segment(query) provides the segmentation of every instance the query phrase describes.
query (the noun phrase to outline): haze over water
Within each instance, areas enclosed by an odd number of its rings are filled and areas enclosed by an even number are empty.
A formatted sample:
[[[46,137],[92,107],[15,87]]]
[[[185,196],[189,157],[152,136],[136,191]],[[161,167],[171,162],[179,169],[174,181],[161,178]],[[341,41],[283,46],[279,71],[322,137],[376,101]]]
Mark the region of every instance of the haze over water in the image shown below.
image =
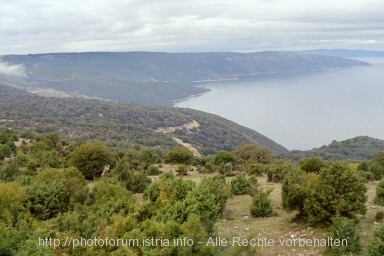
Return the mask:
[[[373,66],[363,67],[354,67],[336,70],[255,76],[237,81],[220,82],[201,84],[201,86],[208,88],[212,91],[201,96],[178,102],[175,106],[195,109],[219,115],[242,125],[253,129],[291,150],[296,149],[306,150],[329,144],[334,140],[340,141],[361,135],[384,139],[384,58],[374,58],[370,59],[360,59],[374,64]]]

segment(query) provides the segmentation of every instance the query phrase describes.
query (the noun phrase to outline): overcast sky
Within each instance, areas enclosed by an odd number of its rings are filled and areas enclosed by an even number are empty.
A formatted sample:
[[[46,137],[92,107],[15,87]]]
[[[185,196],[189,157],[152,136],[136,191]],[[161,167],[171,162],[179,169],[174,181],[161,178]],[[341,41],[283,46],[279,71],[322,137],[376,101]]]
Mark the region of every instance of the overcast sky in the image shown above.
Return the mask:
[[[223,0],[219,1],[207,0],[160,0],[156,1],[144,0],[25,0],[0,0],[0,55],[15,54],[59,52],[112,51],[155,51],[178,52],[225,51],[250,52],[268,50],[291,50],[323,48],[339,48],[377,50],[384,50],[384,0]]]

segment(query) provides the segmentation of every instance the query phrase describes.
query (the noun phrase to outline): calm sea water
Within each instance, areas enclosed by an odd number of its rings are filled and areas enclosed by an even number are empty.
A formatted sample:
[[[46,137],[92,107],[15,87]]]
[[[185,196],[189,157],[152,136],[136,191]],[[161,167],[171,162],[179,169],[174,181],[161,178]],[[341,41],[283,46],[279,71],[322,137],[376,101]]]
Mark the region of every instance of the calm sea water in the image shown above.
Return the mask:
[[[334,140],[340,141],[361,135],[384,139],[384,58],[377,58],[373,59],[360,59],[374,64],[373,66],[365,67],[355,67],[344,69],[328,71],[306,72],[290,74],[270,75],[257,76],[236,81],[201,84],[212,91],[204,95],[179,102],[175,106],[195,109],[216,114],[257,131],[289,149],[298,149],[305,150],[329,144]]]

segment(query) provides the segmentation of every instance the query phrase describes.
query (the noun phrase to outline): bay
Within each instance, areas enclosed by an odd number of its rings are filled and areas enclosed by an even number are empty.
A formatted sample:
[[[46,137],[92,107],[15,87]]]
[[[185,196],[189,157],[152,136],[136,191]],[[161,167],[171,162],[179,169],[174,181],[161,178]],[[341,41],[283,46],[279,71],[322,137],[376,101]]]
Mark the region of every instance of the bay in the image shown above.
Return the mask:
[[[355,67],[326,71],[303,72],[284,74],[273,74],[248,77],[233,81],[227,81],[203,84],[199,85],[210,89],[211,91],[201,96],[195,97],[176,103],[174,107],[181,107],[194,109],[218,115],[255,130],[291,150],[296,149],[305,150],[329,144],[334,140],[339,141],[362,135],[384,139],[384,58],[373,58],[369,59],[359,59],[372,63],[372,66],[362,67]]]

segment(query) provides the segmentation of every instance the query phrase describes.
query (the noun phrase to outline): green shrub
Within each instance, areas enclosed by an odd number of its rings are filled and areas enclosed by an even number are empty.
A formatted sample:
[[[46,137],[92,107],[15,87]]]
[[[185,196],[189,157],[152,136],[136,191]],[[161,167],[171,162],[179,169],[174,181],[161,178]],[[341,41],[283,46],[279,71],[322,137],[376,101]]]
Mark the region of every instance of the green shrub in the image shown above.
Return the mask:
[[[293,169],[293,168],[292,164],[286,163],[283,161],[279,161],[268,165],[267,170],[267,181],[270,182],[282,182],[283,179],[286,173]]]
[[[380,165],[378,163],[374,163],[370,165],[368,171],[372,173],[373,173],[375,180],[381,180],[382,176],[383,178],[384,172],[384,168]]]
[[[310,220],[313,224],[318,223],[324,225],[329,225],[333,217],[338,216],[350,218],[355,218],[356,214],[366,214],[366,207],[367,195],[366,197],[367,188],[358,177],[355,171],[351,170],[345,163],[340,162],[336,162],[328,167],[322,169],[320,173],[317,181],[310,192],[304,203],[305,212],[309,215]]]
[[[360,163],[357,168],[358,171],[367,172],[369,167],[368,163],[365,161],[364,161]]]
[[[179,176],[186,176],[188,173],[188,167],[185,165],[179,165],[177,169],[176,168],[176,172],[177,172]]]
[[[323,167],[325,166],[325,162],[321,158],[313,157],[314,158],[309,158],[305,159],[300,162],[300,168],[304,171],[308,173],[311,172],[318,174]]]
[[[282,200],[283,208],[287,211],[299,210],[299,215],[303,215],[304,211],[304,200],[308,197],[310,186],[310,175],[298,169],[295,169],[290,171],[286,174],[282,183]]]
[[[264,172],[265,174],[266,168],[267,170],[266,165],[259,163],[253,163],[248,166],[247,171],[249,175],[258,175],[258,176],[263,174]]]
[[[375,230],[374,231],[373,241],[368,245],[367,256],[380,256],[384,255],[384,224],[381,224],[379,228]]]
[[[27,188],[28,200],[28,206],[32,215],[36,216],[39,220],[46,220],[55,217],[60,213],[62,213],[68,210],[70,201],[70,195],[66,189],[64,184],[60,182],[53,181],[48,183],[34,183]]]
[[[364,182],[367,182],[375,180],[375,178],[374,174],[368,171],[359,171],[358,173],[360,177],[361,177]]]
[[[269,197],[269,193],[264,191],[259,191],[253,196],[252,201],[252,203],[250,208],[250,212],[253,217],[268,217],[274,215],[274,213],[271,201]]]
[[[26,166],[27,162],[27,156],[24,154],[20,152],[16,155],[16,156],[13,161],[17,166],[22,167]]]
[[[330,248],[332,252],[336,253],[338,255],[344,255],[350,253],[357,253],[361,252],[361,243],[358,229],[357,228],[357,221],[343,217],[334,218],[332,228],[333,232],[332,236],[333,240],[338,239],[342,243],[338,246],[333,246]],[[346,244],[346,247],[341,245]],[[346,243],[342,242],[346,241]]]
[[[233,164],[230,162],[229,162],[225,164],[221,164],[219,168],[219,173],[222,175],[227,176],[231,176],[235,175],[233,173]]]
[[[100,176],[104,170],[104,166],[108,165],[112,163],[112,155],[108,148],[102,144],[98,142],[86,142],[75,148],[69,155],[69,161],[71,165],[76,167],[77,169],[81,171],[84,176],[88,179],[94,178],[96,176]]]
[[[376,189],[376,195],[373,202],[376,204],[383,206],[384,206],[384,179],[383,179],[377,184]]]
[[[252,197],[258,192],[259,186],[258,181],[256,177],[252,175],[248,179],[248,181],[250,185],[247,190],[247,194],[251,196]]]
[[[22,174],[22,173],[18,167],[14,162],[12,162],[1,169],[0,170],[0,180],[3,180],[8,182],[16,180],[17,177]]]
[[[199,173],[206,174],[211,173],[214,171],[211,169],[203,167],[199,172]]]
[[[129,169],[129,166],[125,160],[123,159],[117,163],[116,167],[112,170],[111,175],[112,176],[114,177],[119,181],[125,184],[126,188],[130,191],[134,193],[143,193],[144,191],[147,187],[152,181],[145,173],[141,172],[133,172],[135,171]]]
[[[189,165],[192,160],[194,156],[192,152],[187,148],[183,146],[175,146],[171,151],[166,157],[165,160],[167,163],[180,164],[184,164]]]
[[[250,184],[247,178],[243,175],[238,175],[233,179],[231,181],[231,190],[234,195],[243,195],[247,194],[248,189],[250,188]]]
[[[269,148],[265,147],[261,147],[257,145],[253,144],[244,144],[239,147],[233,152],[236,157],[241,161],[259,163],[265,164],[269,164],[271,161],[271,151]]]
[[[213,177],[205,177],[200,181],[199,186],[201,187],[205,186],[215,197],[215,202],[220,208],[220,213],[221,211],[222,213],[225,208],[226,202],[230,195],[230,189],[228,185],[227,187],[225,176],[221,175],[217,175]]]
[[[154,175],[159,175],[161,173],[159,168],[158,167],[154,165],[150,165],[147,169],[146,171],[147,175],[151,176]]]
[[[378,222],[381,222],[384,218],[384,212],[382,211],[378,211],[375,216],[375,220]]]
[[[232,164],[236,162],[236,160],[233,154],[230,152],[223,150],[216,155],[214,159],[214,163],[215,165],[219,165],[223,164],[232,163]]]

